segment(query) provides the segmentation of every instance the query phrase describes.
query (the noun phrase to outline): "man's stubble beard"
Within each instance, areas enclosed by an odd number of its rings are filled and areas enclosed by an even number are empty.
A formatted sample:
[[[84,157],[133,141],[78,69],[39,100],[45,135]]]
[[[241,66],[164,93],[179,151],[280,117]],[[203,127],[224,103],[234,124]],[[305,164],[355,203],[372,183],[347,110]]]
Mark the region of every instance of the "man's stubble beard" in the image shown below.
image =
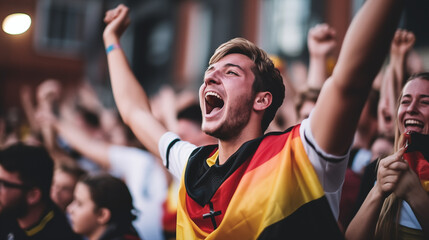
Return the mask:
[[[245,100],[246,104],[242,105],[242,107],[238,108],[237,107],[231,108],[230,115],[221,126],[213,131],[214,132],[205,131],[205,133],[216,138],[220,140],[224,140],[226,141],[234,138],[239,135],[244,128],[248,123],[250,119],[250,115],[252,110],[253,102],[250,98]]]

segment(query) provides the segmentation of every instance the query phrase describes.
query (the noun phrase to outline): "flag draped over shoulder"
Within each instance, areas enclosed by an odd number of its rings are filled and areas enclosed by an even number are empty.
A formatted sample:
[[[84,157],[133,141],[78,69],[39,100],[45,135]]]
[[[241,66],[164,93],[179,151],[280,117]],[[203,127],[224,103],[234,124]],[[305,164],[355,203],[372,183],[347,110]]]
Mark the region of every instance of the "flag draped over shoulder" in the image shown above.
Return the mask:
[[[177,239],[343,239],[342,235],[339,230],[317,176],[301,142],[298,126],[281,133],[269,134],[246,143],[222,165],[218,165],[215,161],[217,157],[217,146],[211,146],[199,148],[191,155],[183,177],[179,193]]]
[[[429,135],[422,134],[413,132],[407,132],[409,133],[404,133],[404,137],[407,142],[407,147],[406,151],[403,156],[405,160],[409,163],[409,165],[413,171],[417,174],[424,189],[429,193],[429,150],[428,146],[429,142]]]

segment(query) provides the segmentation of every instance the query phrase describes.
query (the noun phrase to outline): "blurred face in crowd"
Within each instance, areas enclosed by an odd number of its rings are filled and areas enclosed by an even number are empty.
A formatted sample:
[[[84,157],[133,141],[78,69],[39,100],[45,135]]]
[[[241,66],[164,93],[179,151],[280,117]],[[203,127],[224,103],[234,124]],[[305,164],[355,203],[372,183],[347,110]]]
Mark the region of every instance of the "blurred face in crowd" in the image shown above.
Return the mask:
[[[4,213],[17,218],[21,217],[26,215],[28,211],[27,201],[26,196],[27,192],[26,188],[23,183],[20,179],[18,173],[13,173],[6,171],[0,164],[0,213]]]
[[[308,101],[303,102],[305,103],[303,103],[301,108],[300,109],[298,114],[299,120],[300,121],[301,121],[309,117],[310,114],[315,105],[315,102],[306,100]]]
[[[201,126],[194,122],[186,119],[179,119],[178,122],[178,130],[177,134],[179,135],[182,140],[187,141],[197,146],[202,146],[206,145],[215,144],[217,143],[217,140],[213,137],[208,135],[202,131],[201,130]]]
[[[99,216],[97,209],[97,207],[91,198],[89,187],[83,183],[78,182],[75,189],[74,194],[74,199],[72,203],[68,206],[67,211],[69,212],[71,221],[72,229],[77,233],[86,236],[92,236],[100,229]]]
[[[60,169],[56,169],[54,173],[52,186],[51,189],[51,199],[56,203],[58,207],[64,211],[65,211],[67,207],[73,200],[73,194],[77,180],[74,176],[68,173],[63,171]]]
[[[394,151],[394,147],[393,142],[385,138],[381,137],[378,137],[374,142],[371,147],[372,159],[375,160],[378,158],[383,158],[387,156],[393,152]]]
[[[210,135],[223,140],[227,140],[238,135],[249,122],[253,104],[253,95],[252,87],[255,77],[252,71],[254,64],[252,60],[246,56],[241,54],[228,54],[217,62],[209,66],[205,73],[204,82],[200,88],[200,104],[203,116],[202,130]]]
[[[383,134],[387,136],[394,136],[395,122],[394,116],[393,116],[395,113],[391,111],[392,107],[390,106],[393,102],[388,100],[385,96],[384,98],[380,98],[378,105],[378,131]]]
[[[417,78],[410,81],[404,86],[398,109],[398,124],[400,133],[412,131],[424,134],[429,134],[429,81],[421,78]]]

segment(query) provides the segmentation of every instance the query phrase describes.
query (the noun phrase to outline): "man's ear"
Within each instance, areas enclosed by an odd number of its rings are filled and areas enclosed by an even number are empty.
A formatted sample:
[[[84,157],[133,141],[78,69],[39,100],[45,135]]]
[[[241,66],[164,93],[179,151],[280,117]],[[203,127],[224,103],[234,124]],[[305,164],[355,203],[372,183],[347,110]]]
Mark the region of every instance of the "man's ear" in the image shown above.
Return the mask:
[[[271,105],[272,101],[272,95],[271,93],[266,91],[267,92],[258,92],[256,95],[253,107],[255,111],[262,111],[269,107]]]
[[[99,224],[104,225],[108,223],[111,217],[111,213],[109,209],[103,207],[98,210],[98,214],[97,221]]]
[[[36,204],[41,201],[42,193],[40,189],[35,187],[34,187],[27,191],[26,196],[28,205],[32,205]]]

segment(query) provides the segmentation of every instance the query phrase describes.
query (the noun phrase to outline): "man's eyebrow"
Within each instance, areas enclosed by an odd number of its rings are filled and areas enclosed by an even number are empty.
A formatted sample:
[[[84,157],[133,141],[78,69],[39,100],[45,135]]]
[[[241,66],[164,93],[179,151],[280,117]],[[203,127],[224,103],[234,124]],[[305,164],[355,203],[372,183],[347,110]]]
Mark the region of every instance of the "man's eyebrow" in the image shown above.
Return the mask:
[[[210,67],[209,65],[205,71],[206,72],[207,72],[215,67],[212,65],[210,65]]]
[[[228,64],[225,64],[225,66],[230,67],[234,67],[238,68],[242,71],[244,71],[244,69],[239,65],[230,63],[226,63]]]
[[[244,71],[244,69],[239,65],[231,63],[227,63],[222,67],[234,67],[238,68],[242,71]],[[214,67],[215,66],[211,65],[204,71],[207,72],[213,69]]]

